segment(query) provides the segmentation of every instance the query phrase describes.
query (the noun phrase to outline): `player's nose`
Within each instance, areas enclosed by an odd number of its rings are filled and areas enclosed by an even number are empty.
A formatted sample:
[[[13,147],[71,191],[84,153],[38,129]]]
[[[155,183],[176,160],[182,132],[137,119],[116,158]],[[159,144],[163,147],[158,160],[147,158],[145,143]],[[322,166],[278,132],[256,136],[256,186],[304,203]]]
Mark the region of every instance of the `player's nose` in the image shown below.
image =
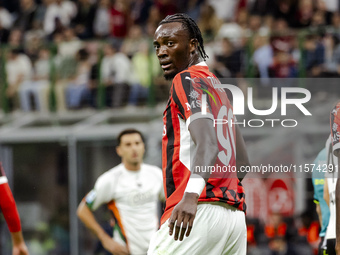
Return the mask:
[[[163,45],[164,46],[160,46],[157,54],[158,58],[163,58],[167,56],[168,56],[168,54],[167,47]]]

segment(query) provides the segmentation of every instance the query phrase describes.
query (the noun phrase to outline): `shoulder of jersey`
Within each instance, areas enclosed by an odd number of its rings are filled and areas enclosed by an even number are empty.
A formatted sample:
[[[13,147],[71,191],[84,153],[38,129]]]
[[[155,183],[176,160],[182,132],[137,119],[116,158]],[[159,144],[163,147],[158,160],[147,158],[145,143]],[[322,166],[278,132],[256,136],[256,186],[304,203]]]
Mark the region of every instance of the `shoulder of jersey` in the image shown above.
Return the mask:
[[[143,163],[143,167],[148,171],[152,171],[153,173],[158,174],[156,175],[162,174],[162,170],[158,167],[157,166]]]
[[[176,75],[173,80],[179,79],[177,78],[181,76],[181,74],[187,73],[187,74],[189,78],[200,77],[198,78],[206,77],[200,73],[200,71],[205,69],[202,68],[202,66],[194,66],[190,67],[190,71],[189,69],[186,69],[182,71],[177,74]],[[209,70],[207,71],[205,70],[205,73],[206,71],[209,75],[212,74]]]
[[[108,170],[99,176],[98,181],[99,179],[103,180],[107,180],[105,179],[111,180],[107,177],[116,175],[118,174],[123,170],[122,165],[123,164],[120,164]]]

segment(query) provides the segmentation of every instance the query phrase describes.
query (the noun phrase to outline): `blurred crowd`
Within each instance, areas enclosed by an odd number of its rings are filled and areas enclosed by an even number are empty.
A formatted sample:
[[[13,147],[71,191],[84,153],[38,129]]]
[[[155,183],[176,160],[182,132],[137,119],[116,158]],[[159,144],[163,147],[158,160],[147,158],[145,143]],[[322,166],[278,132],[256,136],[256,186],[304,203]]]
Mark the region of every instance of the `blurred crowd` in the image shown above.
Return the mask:
[[[247,218],[247,227],[248,255],[309,255],[318,254],[318,246],[320,241],[319,234],[320,229],[319,222],[313,218],[313,216],[308,212],[303,213],[298,217],[285,217],[281,214],[273,211],[266,220],[262,221],[255,218]]]
[[[167,99],[169,85],[162,77],[162,73],[152,47],[153,34],[159,22],[167,15],[185,11],[198,23],[204,39],[206,51],[210,57],[206,62],[218,77],[259,77],[261,86],[272,86],[271,78],[322,77],[338,77],[340,73],[340,46],[339,42],[340,28],[339,0],[190,0],[186,1],[152,0],[17,0],[8,1],[0,0],[0,43],[6,46],[2,52],[2,61],[6,76],[2,75],[0,86],[5,86],[8,109],[49,111],[52,97],[58,111],[88,107],[115,107],[145,104],[151,97],[154,103],[161,102]],[[248,85],[243,83],[238,85],[243,88]]]

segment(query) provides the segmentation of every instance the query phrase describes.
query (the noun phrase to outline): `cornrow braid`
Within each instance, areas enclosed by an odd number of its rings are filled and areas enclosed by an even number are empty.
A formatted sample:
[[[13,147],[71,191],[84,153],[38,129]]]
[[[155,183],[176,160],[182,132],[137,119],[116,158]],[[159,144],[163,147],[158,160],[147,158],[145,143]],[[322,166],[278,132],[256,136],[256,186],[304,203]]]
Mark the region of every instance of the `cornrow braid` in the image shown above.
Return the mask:
[[[159,26],[163,24],[176,22],[180,22],[183,26],[185,30],[189,31],[189,38],[192,39],[196,39],[198,42],[198,49],[200,54],[204,61],[208,56],[204,49],[203,40],[201,32],[195,21],[188,15],[184,13],[177,13],[179,14],[169,15],[165,18],[159,23]]]

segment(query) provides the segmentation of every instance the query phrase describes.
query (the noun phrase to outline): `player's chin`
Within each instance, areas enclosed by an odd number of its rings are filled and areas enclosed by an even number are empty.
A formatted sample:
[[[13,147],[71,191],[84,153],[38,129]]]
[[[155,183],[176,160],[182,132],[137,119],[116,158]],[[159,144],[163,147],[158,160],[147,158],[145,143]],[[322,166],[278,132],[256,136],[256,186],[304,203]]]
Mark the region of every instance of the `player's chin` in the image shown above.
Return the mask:
[[[167,80],[171,80],[175,77],[176,73],[174,70],[164,70],[164,78]]]

